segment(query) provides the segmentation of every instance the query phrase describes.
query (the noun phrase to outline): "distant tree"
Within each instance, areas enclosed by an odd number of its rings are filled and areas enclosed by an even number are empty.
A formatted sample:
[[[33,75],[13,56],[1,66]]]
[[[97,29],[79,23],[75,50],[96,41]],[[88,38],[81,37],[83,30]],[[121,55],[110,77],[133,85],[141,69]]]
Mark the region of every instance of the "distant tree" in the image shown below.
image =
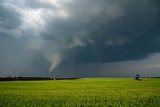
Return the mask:
[[[135,75],[135,79],[137,80],[141,80],[139,79],[140,77],[140,75],[136,74],[138,75]]]

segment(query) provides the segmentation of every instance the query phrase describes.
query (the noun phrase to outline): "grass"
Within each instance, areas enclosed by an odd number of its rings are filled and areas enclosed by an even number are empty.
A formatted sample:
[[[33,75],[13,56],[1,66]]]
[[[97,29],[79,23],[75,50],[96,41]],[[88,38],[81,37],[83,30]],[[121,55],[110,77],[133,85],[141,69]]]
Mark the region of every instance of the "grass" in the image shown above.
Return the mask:
[[[53,81],[55,80],[33,81],[6,81],[0,82],[0,107],[46,107],[55,106],[64,107],[62,106],[69,107],[76,107],[74,106],[81,107],[89,106],[92,107],[92,106],[99,107],[113,107],[130,107],[160,107],[160,78],[144,79],[140,81],[133,80],[132,78],[81,78],[83,79],[73,80],[59,80]]]

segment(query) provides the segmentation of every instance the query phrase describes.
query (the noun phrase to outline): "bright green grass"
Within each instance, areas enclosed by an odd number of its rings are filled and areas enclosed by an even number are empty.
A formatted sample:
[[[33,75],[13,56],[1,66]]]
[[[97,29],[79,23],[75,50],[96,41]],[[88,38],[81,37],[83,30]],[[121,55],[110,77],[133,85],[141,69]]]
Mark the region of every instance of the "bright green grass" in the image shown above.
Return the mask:
[[[109,106],[120,107],[120,106],[127,107],[142,107],[160,107],[160,78],[144,79],[140,81],[133,80],[132,78],[82,78],[84,79],[72,80],[59,80],[53,81],[55,80],[39,81],[12,81],[0,82],[0,107],[12,107],[16,106],[23,107],[25,106],[30,107],[38,106],[37,107],[43,106],[41,107],[52,106],[60,106],[58,107],[67,106],[73,107],[77,106],[79,107],[82,106],[96,106],[105,107]]]

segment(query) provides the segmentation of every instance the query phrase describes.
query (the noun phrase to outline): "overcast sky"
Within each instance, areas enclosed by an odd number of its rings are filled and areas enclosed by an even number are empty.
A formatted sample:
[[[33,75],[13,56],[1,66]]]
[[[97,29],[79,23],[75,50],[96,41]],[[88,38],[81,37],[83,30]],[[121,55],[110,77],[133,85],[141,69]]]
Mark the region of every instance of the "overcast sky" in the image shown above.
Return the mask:
[[[96,76],[119,77],[131,77],[137,74],[144,76],[160,76],[160,0],[1,0],[0,5],[0,76],[46,76],[50,75],[58,77],[67,76]]]

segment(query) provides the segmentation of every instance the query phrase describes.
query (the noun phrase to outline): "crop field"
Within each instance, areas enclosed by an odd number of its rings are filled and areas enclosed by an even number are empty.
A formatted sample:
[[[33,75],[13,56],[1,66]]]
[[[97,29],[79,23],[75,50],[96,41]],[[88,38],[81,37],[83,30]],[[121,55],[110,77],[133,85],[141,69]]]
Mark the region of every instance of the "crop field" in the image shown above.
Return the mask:
[[[72,80],[52,80],[30,81],[0,81],[0,107],[50,107],[57,106],[61,107],[65,106],[66,107],[87,107],[85,106],[95,107],[99,106],[100,107],[130,107],[160,107],[160,78],[154,78],[146,79],[144,78],[139,81],[134,80],[131,78],[80,78],[82,79]]]

